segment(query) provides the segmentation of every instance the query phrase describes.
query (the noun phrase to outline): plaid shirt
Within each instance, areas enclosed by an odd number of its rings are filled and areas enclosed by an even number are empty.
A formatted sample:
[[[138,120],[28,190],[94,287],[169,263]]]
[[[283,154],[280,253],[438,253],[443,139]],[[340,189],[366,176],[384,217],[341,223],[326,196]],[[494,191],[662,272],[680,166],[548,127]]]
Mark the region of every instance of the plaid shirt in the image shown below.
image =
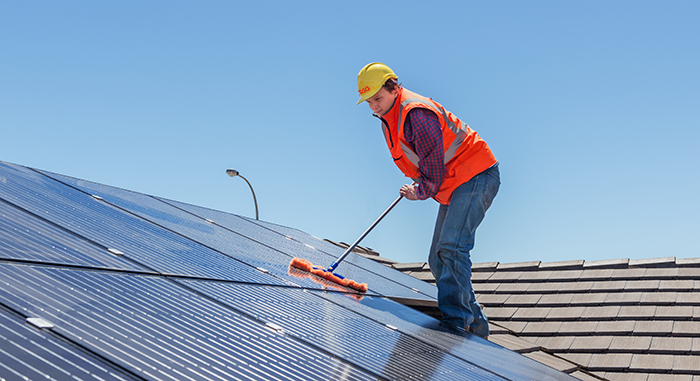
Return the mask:
[[[419,157],[419,170],[421,177],[420,184],[416,189],[416,195],[418,199],[423,200],[432,197],[436,195],[444,178],[446,171],[446,167],[444,161],[444,154],[443,135],[437,115],[433,112],[427,109],[421,108],[413,108],[408,114],[404,124],[404,136],[407,143]]]

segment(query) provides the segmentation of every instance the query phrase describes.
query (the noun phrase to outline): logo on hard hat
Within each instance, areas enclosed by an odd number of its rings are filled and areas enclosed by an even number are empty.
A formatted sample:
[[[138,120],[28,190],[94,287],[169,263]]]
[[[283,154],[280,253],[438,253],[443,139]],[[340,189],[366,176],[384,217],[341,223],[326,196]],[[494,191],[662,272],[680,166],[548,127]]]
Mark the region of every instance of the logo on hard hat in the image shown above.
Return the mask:
[[[368,91],[370,91],[370,87],[369,86],[365,86],[365,87],[359,90],[359,94],[361,95],[367,92]]]

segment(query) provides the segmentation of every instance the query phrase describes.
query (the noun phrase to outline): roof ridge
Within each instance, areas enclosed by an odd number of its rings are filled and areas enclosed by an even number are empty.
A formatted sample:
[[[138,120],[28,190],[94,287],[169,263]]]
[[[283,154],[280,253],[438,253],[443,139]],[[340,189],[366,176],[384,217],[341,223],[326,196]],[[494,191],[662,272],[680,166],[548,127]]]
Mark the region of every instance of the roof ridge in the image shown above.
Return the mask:
[[[700,267],[700,258],[689,258],[661,257],[659,258],[631,259],[627,258],[588,261],[582,260],[573,260],[546,262],[536,261],[515,262],[507,263],[494,262],[474,263],[471,270],[475,272],[482,271],[536,271],[545,269],[552,270],[598,269],[650,268],[677,267]]]

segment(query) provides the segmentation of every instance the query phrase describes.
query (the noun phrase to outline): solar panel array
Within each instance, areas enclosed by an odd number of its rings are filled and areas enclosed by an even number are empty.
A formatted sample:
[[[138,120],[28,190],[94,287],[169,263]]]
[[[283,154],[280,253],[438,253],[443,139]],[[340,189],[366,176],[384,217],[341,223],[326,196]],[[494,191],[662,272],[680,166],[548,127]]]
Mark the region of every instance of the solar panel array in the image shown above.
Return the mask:
[[[325,282],[288,266],[292,256],[328,266],[343,250],[295,229],[8,163],[0,162],[0,380],[74,379],[79,380],[570,380],[574,378],[472,335],[454,333],[441,326],[437,320],[395,302],[387,297],[435,300],[437,290],[432,286],[352,253],[337,271],[371,287],[365,295]]]

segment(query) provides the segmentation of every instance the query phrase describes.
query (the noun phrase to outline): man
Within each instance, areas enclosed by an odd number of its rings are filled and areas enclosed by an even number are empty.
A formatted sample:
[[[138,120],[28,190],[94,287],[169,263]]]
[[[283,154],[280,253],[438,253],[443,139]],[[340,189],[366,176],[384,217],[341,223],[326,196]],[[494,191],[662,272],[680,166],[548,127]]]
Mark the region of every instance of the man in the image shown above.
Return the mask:
[[[500,185],[498,163],[487,144],[477,133],[438,103],[404,88],[397,82],[398,76],[387,66],[381,63],[371,63],[362,68],[358,75],[359,104],[366,101],[376,117],[380,119],[387,144],[395,164],[413,183],[401,186],[400,193],[410,200],[436,199],[440,205],[429,255],[429,265],[438,285],[438,303],[445,324],[485,337],[489,334],[488,321],[476,300],[471,281],[471,268],[470,251],[474,246],[475,232],[496,195]]]

